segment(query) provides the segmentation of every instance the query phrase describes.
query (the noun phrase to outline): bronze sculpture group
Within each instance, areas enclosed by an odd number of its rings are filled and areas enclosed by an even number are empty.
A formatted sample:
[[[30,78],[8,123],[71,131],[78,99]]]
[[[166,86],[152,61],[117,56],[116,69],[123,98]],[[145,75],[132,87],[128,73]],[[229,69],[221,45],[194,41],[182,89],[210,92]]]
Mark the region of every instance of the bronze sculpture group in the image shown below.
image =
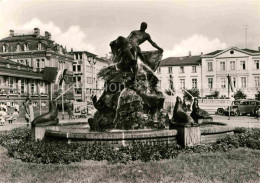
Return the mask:
[[[113,55],[113,64],[103,69],[98,73],[98,77],[103,79],[105,82],[104,90],[102,94],[98,99],[95,95],[92,99],[94,106],[97,110],[93,118],[89,118],[90,130],[97,131],[104,131],[112,129],[120,129],[127,130],[132,129],[155,128],[163,128],[169,125],[171,129],[175,124],[181,124],[185,126],[193,126],[198,123],[199,119],[210,117],[207,112],[199,108],[197,99],[196,98],[193,104],[192,110],[190,117],[183,108],[182,100],[178,97],[177,98],[173,113],[173,117],[170,121],[167,114],[163,112],[164,96],[158,86],[159,81],[154,72],[158,67],[162,57],[163,49],[153,42],[149,34],[145,32],[147,25],[144,21],[141,25],[140,30],[132,31],[130,35],[126,38],[120,36],[115,40],[110,43],[111,50]],[[32,123],[33,126],[41,126],[54,125],[58,124],[58,114],[54,100],[50,104],[50,109],[49,113],[40,116],[34,119]],[[153,47],[157,48],[157,51],[142,52],[139,46],[146,41],[150,42]]]

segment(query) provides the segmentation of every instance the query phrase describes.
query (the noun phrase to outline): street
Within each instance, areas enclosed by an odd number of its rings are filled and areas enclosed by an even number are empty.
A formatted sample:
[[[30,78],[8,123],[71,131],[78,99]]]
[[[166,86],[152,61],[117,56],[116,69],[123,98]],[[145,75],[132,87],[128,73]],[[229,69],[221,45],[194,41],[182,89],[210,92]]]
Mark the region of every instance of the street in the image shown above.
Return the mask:
[[[247,116],[231,116],[229,121],[228,119],[228,116],[214,115],[212,115],[214,123],[215,122],[220,122],[225,123],[229,126],[236,127],[256,128],[260,128],[260,120],[255,119],[255,117]],[[0,131],[9,130],[13,129],[13,128],[25,126],[27,125],[25,119],[21,117],[11,124],[7,124],[9,123],[7,122],[2,126],[0,126]],[[60,123],[73,122],[87,122],[87,118],[83,118],[69,119],[69,118],[66,112],[63,120],[62,117],[62,115],[60,111],[59,115]]]

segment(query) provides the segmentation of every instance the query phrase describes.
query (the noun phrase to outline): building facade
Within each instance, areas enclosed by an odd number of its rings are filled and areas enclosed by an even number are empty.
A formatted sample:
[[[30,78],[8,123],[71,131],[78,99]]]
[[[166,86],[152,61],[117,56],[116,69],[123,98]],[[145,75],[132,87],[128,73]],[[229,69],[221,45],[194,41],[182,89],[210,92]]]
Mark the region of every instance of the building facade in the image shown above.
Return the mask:
[[[3,79],[5,84],[13,86],[11,87],[17,86],[19,90],[23,95],[32,99],[39,107],[40,103],[36,99],[42,93],[37,88],[37,86],[41,86],[42,89],[46,95],[48,95],[46,84],[46,83],[41,81],[42,74],[44,71],[45,67],[54,67],[59,69],[57,70],[62,70],[67,69],[66,76],[67,81],[72,81],[73,74],[72,67],[73,57],[67,53],[66,48],[54,42],[51,38],[51,33],[45,31],[43,37],[40,33],[40,29],[34,28],[35,29],[31,32],[25,34],[17,33],[10,29],[10,35],[7,37],[0,40],[0,56],[5,59],[13,61],[12,68],[16,62],[18,68],[18,65],[24,72],[24,68],[28,68],[30,72],[28,76],[39,76],[35,78],[36,79],[22,76],[17,73],[22,71],[13,72],[8,79],[6,74]],[[52,91],[53,94],[58,92],[59,86],[53,84]],[[69,84],[65,84],[65,88],[69,87]],[[7,90],[5,92],[13,92]]]
[[[5,108],[7,111],[7,113],[12,113],[15,109],[19,111],[20,115],[24,115],[23,103],[28,96],[32,99],[33,105],[36,108],[37,112],[47,110],[48,102],[49,100],[47,83],[42,80],[42,73],[34,72],[32,67],[28,66],[9,60],[0,57],[0,108]]]
[[[75,99],[79,101],[88,101],[89,104],[91,104],[91,98],[92,94],[97,96],[98,98],[101,94],[104,86],[104,81],[98,78],[97,75],[99,71],[103,68],[108,66],[109,64],[108,60],[107,59],[96,57],[98,56],[94,54],[86,51],[76,51],[72,52],[74,58],[73,67],[73,71],[74,75],[73,77],[74,81],[76,84],[74,90]]]
[[[165,94],[165,105],[168,106],[175,102],[175,98],[177,96],[183,97],[184,93],[183,94],[183,89],[190,89],[195,88],[201,91],[201,56],[194,56],[188,55],[190,56],[178,57],[170,57],[162,60],[156,72],[156,74],[159,80],[159,85],[164,93],[168,93],[169,94]],[[175,97],[170,97],[169,95],[171,91],[175,92],[173,94]]]
[[[226,97],[233,95],[232,91],[228,92],[228,74],[231,78],[231,84],[233,85],[234,91],[241,90],[247,95],[247,98],[255,98],[255,96],[260,89],[260,50],[240,49],[235,47],[231,47],[224,50],[217,50],[213,52],[206,54],[202,56],[202,88],[201,92],[202,96],[208,96],[213,95],[217,90],[220,96]]]

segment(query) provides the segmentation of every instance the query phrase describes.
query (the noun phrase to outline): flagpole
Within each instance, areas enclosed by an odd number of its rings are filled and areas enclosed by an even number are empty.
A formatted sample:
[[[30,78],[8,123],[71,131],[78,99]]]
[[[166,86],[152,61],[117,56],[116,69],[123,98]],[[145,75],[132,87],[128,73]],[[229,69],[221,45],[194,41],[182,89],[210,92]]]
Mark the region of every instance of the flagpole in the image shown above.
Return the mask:
[[[62,119],[64,119],[64,93],[63,95],[64,87],[64,82],[62,79],[62,97],[61,95],[62,99]]]
[[[229,73],[228,76],[228,96],[230,100],[230,81],[231,79]],[[231,106],[228,106],[229,110],[229,115],[228,120],[230,120],[230,118]]]

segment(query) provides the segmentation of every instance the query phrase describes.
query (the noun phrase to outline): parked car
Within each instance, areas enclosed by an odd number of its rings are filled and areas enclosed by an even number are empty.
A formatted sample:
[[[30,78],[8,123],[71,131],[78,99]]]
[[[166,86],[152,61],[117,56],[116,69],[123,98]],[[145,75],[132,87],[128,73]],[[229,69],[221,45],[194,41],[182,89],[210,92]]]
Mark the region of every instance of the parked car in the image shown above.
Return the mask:
[[[230,115],[233,116],[237,115],[236,112],[237,109],[239,104],[240,104],[240,102],[244,100],[241,99],[237,99],[239,100],[235,100],[231,102],[231,106],[225,107],[227,108],[221,107],[217,109],[217,114],[225,114],[227,117],[229,114],[229,107],[230,109]]]
[[[239,103],[241,104],[239,104],[237,109],[236,112],[238,116],[240,115],[244,115],[251,114],[249,115],[254,116],[256,115],[256,111],[260,106],[260,101],[256,100],[245,100],[241,102]]]
[[[228,107],[224,109],[223,113],[227,116],[229,115],[229,108],[230,110],[230,115],[233,116],[238,115],[237,111],[238,109],[238,107],[243,100],[241,99],[236,100],[232,101],[231,106],[228,106]]]

